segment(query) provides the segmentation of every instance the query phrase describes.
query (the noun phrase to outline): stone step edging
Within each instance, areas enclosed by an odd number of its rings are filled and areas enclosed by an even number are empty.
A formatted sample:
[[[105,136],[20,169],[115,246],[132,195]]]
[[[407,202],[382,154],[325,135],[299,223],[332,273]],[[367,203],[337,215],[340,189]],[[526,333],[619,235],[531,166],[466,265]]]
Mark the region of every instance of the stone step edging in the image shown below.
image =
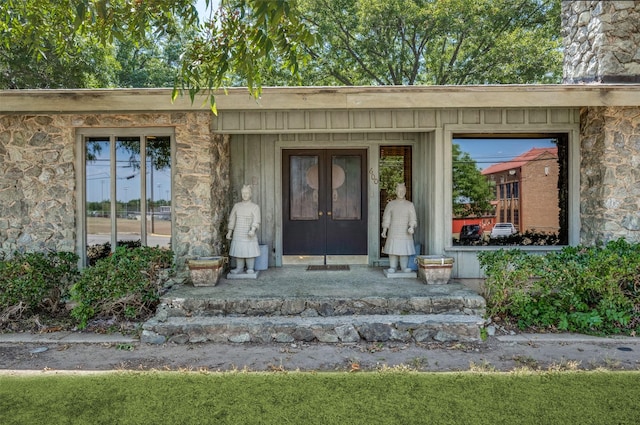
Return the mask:
[[[480,329],[484,324],[484,320],[479,316],[463,315],[374,315],[318,317],[276,317],[170,317],[163,321],[152,319],[144,324],[141,342],[160,344],[167,342],[182,343],[203,343],[207,342],[222,343],[291,343],[295,341],[333,343],[351,343],[363,341],[378,342],[394,341],[403,342],[421,342],[480,341]]]

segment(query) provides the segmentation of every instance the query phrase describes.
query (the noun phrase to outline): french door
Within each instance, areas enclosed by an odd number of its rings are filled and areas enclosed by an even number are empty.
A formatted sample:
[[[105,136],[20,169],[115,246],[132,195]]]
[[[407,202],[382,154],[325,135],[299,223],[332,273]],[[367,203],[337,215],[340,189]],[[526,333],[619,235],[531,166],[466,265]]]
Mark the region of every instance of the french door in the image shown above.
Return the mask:
[[[283,255],[311,255],[315,256],[342,255],[367,255],[367,182],[366,175],[367,151],[360,149],[355,150],[334,149],[332,150],[283,150],[283,188]]]

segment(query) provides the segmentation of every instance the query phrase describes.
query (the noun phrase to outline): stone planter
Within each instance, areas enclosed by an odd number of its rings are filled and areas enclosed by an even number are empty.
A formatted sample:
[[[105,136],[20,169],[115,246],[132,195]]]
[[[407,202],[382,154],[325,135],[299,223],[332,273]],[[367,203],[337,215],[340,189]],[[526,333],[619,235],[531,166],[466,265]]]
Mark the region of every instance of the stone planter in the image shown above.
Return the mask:
[[[416,262],[418,266],[419,277],[423,279],[426,284],[446,284],[449,282],[454,261],[453,257],[447,257],[439,255],[421,255],[416,257]]]
[[[226,257],[215,256],[213,257],[197,257],[194,259],[189,259],[186,263],[190,273],[191,280],[194,286],[200,287],[217,285],[224,268],[224,264],[226,263]]]

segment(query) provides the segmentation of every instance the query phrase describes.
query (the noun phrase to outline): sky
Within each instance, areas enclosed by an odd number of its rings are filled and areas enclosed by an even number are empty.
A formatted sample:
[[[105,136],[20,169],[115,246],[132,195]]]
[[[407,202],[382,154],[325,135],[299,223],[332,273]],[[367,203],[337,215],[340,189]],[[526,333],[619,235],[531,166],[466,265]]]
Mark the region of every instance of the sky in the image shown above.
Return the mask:
[[[207,16],[208,16],[208,14],[206,6],[206,0],[197,0],[196,5],[199,14],[201,18]],[[209,11],[212,11],[211,6],[213,6],[213,10],[217,9],[219,2],[219,0],[210,0],[210,6]]]

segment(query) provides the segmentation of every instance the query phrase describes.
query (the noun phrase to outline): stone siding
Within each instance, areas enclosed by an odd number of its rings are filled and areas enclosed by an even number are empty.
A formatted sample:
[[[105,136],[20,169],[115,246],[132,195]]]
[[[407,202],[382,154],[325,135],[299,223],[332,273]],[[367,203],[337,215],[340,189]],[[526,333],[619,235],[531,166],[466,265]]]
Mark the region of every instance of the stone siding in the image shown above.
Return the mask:
[[[569,84],[594,82],[605,83],[640,83],[640,77],[640,24],[640,1],[562,1],[562,13],[564,44],[564,82]]]
[[[29,115],[1,115],[0,121],[0,253],[10,256],[16,250],[39,251],[51,250],[58,251],[75,251],[75,192],[76,188],[75,165],[75,146],[73,128],[69,127],[69,117]]]
[[[581,222],[580,243],[592,244],[622,237],[635,242],[640,241],[640,173],[640,107],[582,107],[580,123],[581,158],[580,209]],[[563,36],[565,49],[564,64],[564,83],[640,83],[640,1],[567,1],[562,3]]]
[[[581,244],[593,244],[597,242],[604,242],[622,237],[631,242],[640,242],[640,108],[599,107],[595,108],[583,108],[581,114]]]
[[[225,240],[227,217],[230,210],[229,155],[229,136],[209,133],[208,121],[212,114],[208,113],[202,117],[208,124],[185,128],[176,128],[177,151],[176,156],[176,170],[174,174],[174,188],[173,201],[175,205],[175,230],[176,240],[173,246],[180,267],[188,257],[219,255],[225,252]]]
[[[77,192],[76,147],[76,128],[116,128],[171,127],[175,129],[176,159],[173,171],[174,178],[173,195],[175,226],[172,246],[178,257],[178,265],[183,266],[185,258],[193,256],[217,255],[223,252],[223,233],[229,206],[229,148],[228,137],[213,134],[211,130],[212,114],[208,111],[190,113],[182,112],[143,114],[76,114],[27,115],[15,114],[0,115],[0,224],[0,253],[10,256],[15,250],[32,251],[75,251],[77,232],[76,201],[80,198]]]

